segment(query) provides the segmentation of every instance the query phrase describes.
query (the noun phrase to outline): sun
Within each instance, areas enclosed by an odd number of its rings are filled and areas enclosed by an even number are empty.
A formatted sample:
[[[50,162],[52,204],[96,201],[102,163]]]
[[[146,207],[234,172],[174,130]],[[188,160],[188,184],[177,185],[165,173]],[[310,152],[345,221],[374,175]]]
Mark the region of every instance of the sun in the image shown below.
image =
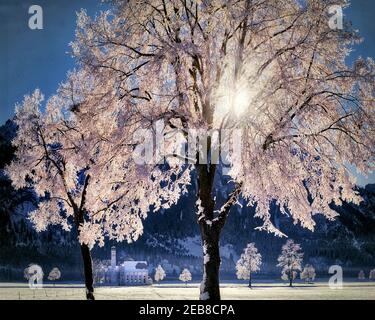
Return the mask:
[[[234,112],[237,117],[245,114],[249,107],[250,101],[250,95],[248,91],[249,90],[238,90],[234,95],[233,104]]]
[[[261,98],[262,94],[267,86],[268,81],[271,79],[272,73],[271,69],[264,72],[258,77],[257,72],[260,66],[260,61],[258,57],[253,57],[251,65],[250,63],[243,65],[241,73],[239,76],[235,76],[233,66],[235,62],[228,58],[227,68],[224,71],[219,84],[215,89],[213,93],[213,100],[215,104],[215,120],[219,126],[230,117],[232,121],[239,121],[245,118],[258,116],[257,108]]]
[[[245,116],[249,111],[250,106],[254,97],[253,93],[247,86],[243,86],[237,90],[233,90],[226,88],[222,90],[219,95],[219,99],[217,101],[217,109],[215,110],[216,114],[217,120],[222,121],[220,120],[227,116],[231,116],[238,119]]]

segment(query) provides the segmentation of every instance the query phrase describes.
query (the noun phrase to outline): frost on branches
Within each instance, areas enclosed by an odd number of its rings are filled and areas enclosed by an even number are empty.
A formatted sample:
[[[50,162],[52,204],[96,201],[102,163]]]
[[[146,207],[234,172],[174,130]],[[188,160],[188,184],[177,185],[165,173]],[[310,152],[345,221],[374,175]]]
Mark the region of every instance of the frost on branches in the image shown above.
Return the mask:
[[[201,294],[209,291],[211,299],[220,299],[218,280],[220,257],[218,242],[230,208],[236,204],[240,194],[250,207],[256,204],[256,216],[264,220],[259,229],[283,235],[271,222],[269,208],[270,202],[276,200],[283,213],[310,230],[314,229],[313,215],[320,214],[332,220],[337,214],[328,207],[332,201],[339,205],[343,199],[358,203],[361,199],[353,189],[355,182],[346,168],[349,163],[365,174],[373,169],[374,142],[374,63],[372,59],[359,59],[351,66],[346,65],[345,60],[353,45],[359,41],[359,36],[349,24],[342,30],[331,30],[328,25],[328,7],[333,4],[346,6],[346,1],[308,1],[303,5],[298,0],[240,1],[220,0],[208,1],[145,0],[141,1],[114,1],[113,10],[104,12],[92,21],[83,10],[79,15],[76,39],[72,44],[73,53],[90,80],[103,84],[87,100],[90,110],[101,123],[106,123],[111,113],[110,124],[98,129],[116,127],[117,119],[148,129],[159,119],[165,123],[162,133],[166,136],[164,158],[156,147],[149,157],[156,161],[166,159],[169,164],[182,170],[170,173],[175,176],[195,170],[198,184],[199,213],[198,217],[203,241],[209,243],[205,248],[210,259],[204,266],[204,281]],[[199,159],[199,152],[186,156],[182,148],[173,149],[171,145],[178,140],[182,145],[188,128],[207,130],[224,129],[242,129],[242,148],[241,157],[228,156],[225,160],[228,164],[233,189],[224,202],[217,201],[214,192],[214,176],[222,174],[215,163],[192,163],[191,159]],[[184,188],[172,187],[180,181],[173,179],[167,184],[177,202]],[[213,144],[209,135],[206,146],[209,155],[224,146],[219,143]],[[113,105],[118,105],[117,113],[110,112]],[[170,130],[180,130],[178,138]],[[120,130],[127,130],[125,124]]]
[[[315,279],[316,273],[315,274],[315,269],[312,265],[308,264],[306,264],[303,270],[300,274],[300,278],[303,280],[308,283],[312,283]]]
[[[252,284],[251,281],[251,277],[252,273],[259,271],[262,260],[261,254],[259,253],[254,243],[249,243],[240,257],[236,264],[236,274],[238,279],[249,279],[249,287],[251,288]]]
[[[359,274],[358,275],[358,279],[361,280],[365,280],[366,278],[365,274],[363,270],[360,270]]]
[[[162,280],[166,277],[166,274],[164,270],[161,266],[162,265],[158,265],[156,269],[155,268],[155,273],[154,278],[156,282],[158,282]]]
[[[61,274],[60,270],[56,267],[54,268],[53,268],[50,272],[48,276],[48,280],[55,282],[55,281],[60,279],[61,278]]]
[[[169,178],[158,169],[153,170],[151,175],[147,166],[141,167],[131,165],[133,146],[128,139],[128,130],[132,131],[131,125],[125,129],[126,123],[117,119],[113,120],[112,113],[127,113],[119,105],[111,105],[106,96],[95,102],[100,97],[99,88],[104,86],[85,79],[82,73],[70,75],[69,81],[61,86],[57,95],[49,99],[45,107],[45,112],[40,112],[43,96],[37,89],[32,96],[26,96],[22,104],[17,106],[15,122],[18,126],[18,133],[12,144],[17,147],[16,158],[6,170],[16,188],[33,187],[41,201],[38,209],[30,214],[30,218],[38,231],[43,231],[51,224],[59,224],[67,231],[74,225],[78,226],[80,242],[92,248],[95,244],[104,245],[104,237],[111,239],[132,241],[137,239],[143,232],[141,219],[146,217],[150,205],[154,205],[156,209],[169,206],[176,201],[176,194],[182,193],[189,181],[185,175],[182,179],[184,187],[180,188],[177,178],[172,189],[159,187],[160,181],[167,182]],[[108,115],[103,114],[97,115],[93,103],[98,106],[105,104]],[[89,96],[92,91],[98,93],[95,99]],[[172,174],[179,174],[172,169]],[[94,99],[90,104],[89,99]]]
[[[231,208],[238,204],[239,198],[250,206],[256,205],[256,216],[264,221],[258,229],[283,235],[271,222],[270,203],[276,201],[282,212],[304,227],[313,230],[315,225],[314,215],[321,214],[331,220],[337,215],[328,205],[333,202],[339,206],[343,200],[357,202],[362,200],[354,190],[355,182],[347,168],[349,163],[365,174],[374,169],[374,60],[361,58],[349,66],[345,61],[352,48],[361,38],[349,23],[341,30],[329,29],[329,5],[348,5],[346,0],[317,0],[311,1],[285,0],[224,0],[200,1],[159,0],[115,1],[112,9],[101,13],[93,20],[83,10],[78,14],[76,38],[71,44],[73,55],[79,64],[79,70],[73,73],[46,106],[46,114],[41,114],[37,108],[41,101],[39,92],[28,98],[18,113],[20,132],[14,144],[19,148],[18,159],[8,170],[16,186],[23,186],[27,175],[46,202],[30,217],[41,231],[49,223],[60,224],[68,230],[70,217],[76,217],[81,242],[91,247],[96,243],[103,244],[104,237],[133,240],[142,233],[141,219],[145,218],[149,208],[167,208],[178,201],[192,178],[198,188],[197,201],[198,220],[207,256],[200,295],[220,300],[219,279],[220,256],[219,247],[220,234]],[[206,132],[241,129],[241,155],[228,152],[219,165],[213,162],[203,163],[199,161],[205,152],[208,159],[219,150],[228,150],[228,139],[214,139]],[[225,163],[230,180],[226,197],[218,197],[214,182],[224,171],[220,169]],[[199,148],[187,155],[184,151],[190,128],[202,130]],[[143,165],[135,164],[131,158],[134,148],[148,160]],[[147,138],[151,138],[153,148],[145,150],[137,148]],[[158,141],[156,132],[166,139],[162,142]],[[165,126],[157,129],[157,121],[162,121]]]
[[[375,280],[375,269],[371,269],[373,270],[370,270],[369,277],[370,280]]]
[[[44,275],[42,268],[39,265],[35,264],[29,264],[29,266],[24,269],[24,278],[28,280],[31,278],[35,277],[41,280],[43,279]]]
[[[297,272],[301,270],[301,265],[303,258],[303,254],[301,251],[301,245],[297,244],[292,240],[287,240],[287,242],[282,246],[282,250],[281,254],[278,258],[278,262],[280,262],[276,265],[282,268],[281,274],[282,272],[282,279],[289,282],[290,287],[292,287],[293,281],[297,276]]]
[[[187,282],[192,280],[192,277],[190,271],[186,268],[184,268],[179,276],[179,280],[186,283],[184,284],[187,285]]]
[[[22,104],[17,106],[15,121],[18,127],[17,136],[12,142],[16,149],[16,159],[6,168],[15,188],[33,187],[40,200],[39,207],[28,216],[38,231],[45,231],[48,225],[61,225],[63,229],[69,231],[74,225],[78,234],[84,265],[88,298],[93,299],[91,249],[95,244],[104,245],[104,236],[110,239],[134,241],[143,233],[142,219],[146,217],[150,206],[167,208],[177,200],[177,196],[184,192],[189,181],[189,177],[181,168],[173,169],[166,174],[157,169],[149,173],[147,166],[134,166],[132,156],[133,144],[126,138],[130,135],[126,130],[133,130],[132,125],[126,126],[125,120],[113,119],[113,113],[126,113],[127,111],[116,103],[108,101],[109,94],[101,95],[99,90],[106,88],[98,79],[90,81],[81,73],[71,74],[68,81],[60,87],[58,93],[47,101],[44,112],[40,111],[44,97],[38,89],[30,96],[26,96]],[[161,187],[160,182],[168,183],[173,172],[176,176],[172,188]],[[97,113],[96,108],[104,103],[109,114]],[[92,92],[96,92],[95,97],[91,96]]]
[[[101,260],[97,259],[93,259],[93,278],[94,284],[103,284],[105,281],[105,277],[106,269],[109,267]]]

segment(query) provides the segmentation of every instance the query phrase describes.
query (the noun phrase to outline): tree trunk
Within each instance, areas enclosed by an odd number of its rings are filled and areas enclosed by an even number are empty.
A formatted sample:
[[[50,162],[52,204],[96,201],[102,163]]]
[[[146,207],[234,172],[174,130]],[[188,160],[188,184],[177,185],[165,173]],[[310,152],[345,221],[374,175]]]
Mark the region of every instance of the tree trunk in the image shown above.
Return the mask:
[[[91,253],[89,247],[85,244],[81,244],[81,252],[83,260],[84,272],[85,282],[86,292],[86,296],[87,300],[95,300],[94,294],[93,279],[93,275],[92,262]]]
[[[292,272],[289,276],[289,286],[292,287],[293,278],[293,274]]]
[[[83,262],[84,272],[86,292],[86,296],[87,300],[95,300],[93,282],[94,284],[93,270],[92,259],[90,249],[87,244],[81,242],[80,246]],[[85,213],[84,206],[86,198],[86,192],[88,184],[90,179],[90,175],[88,175],[85,180],[82,195],[81,203],[78,207],[71,199],[72,206],[73,204],[75,223],[76,226],[78,237],[79,240],[80,232],[80,227],[84,222],[84,215]]]
[[[198,185],[197,195],[200,202],[200,206],[198,206],[198,222],[200,229],[204,256],[203,277],[200,288],[200,300],[204,300],[215,301],[220,300],[219,271],[221,262],[219,248],[220,233],[225,224],[227,216],[231,207],[236,202],[240,188],[230,194],[228,199],[220,210],[218,215],[214,215],[215,201],[212,194],[216,169],[216,164],[212,163],[200,163],[199,151],[196,156],[197,161]],[[211,150],[211,137],[207,136],[207,147],[209,158],[212,159],[213,152],[218,150]],[[207,123],[213,123],[209,121]]]
[[[200,300],[204,300],[215,301],[220,300],[219,273],[220,264],[221,262],[219,248],[219,241],[220,231],[210,226],[201,226],[201,231],[204,254],[204,268],[203,279],[200,288]]]
[[[249,288],[252,288],[252,281],[251,283],[252,279],[251,277],[251,273],[250,271],[249,278]]]

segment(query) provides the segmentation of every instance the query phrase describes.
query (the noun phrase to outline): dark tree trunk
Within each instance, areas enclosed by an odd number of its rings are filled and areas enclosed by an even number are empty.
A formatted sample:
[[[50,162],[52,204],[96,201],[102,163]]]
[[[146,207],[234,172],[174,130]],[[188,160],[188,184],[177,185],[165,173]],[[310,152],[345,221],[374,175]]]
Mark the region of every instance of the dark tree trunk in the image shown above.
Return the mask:
[[[252,282],[251,273],[250,271],[249,278],[249,288],[252,288]]]
[[[215,203],[212,194],[212,190],[216,168],[216,165],[212,164],[198,164],[198,197],[201,201],[201,210],[203,210],[198,217],[198,222],[200,229],[204,256],[203,277],[200,289],[200,299],[214,301],[220,300],[219,274],[220,262],[221,264],[219,249],[219,240],[221,228],[217,224],[213,222],[214,216],[214,209]],[[208,147],[210,150],[210,138],[208,138]]]
[[[81,242],[80,246],[83,262],[84,272],[86,292],[86,296],[87,300],[95,300],[93,282],[94,284],[92,259],[90,249],[87,244]],[[80,235],[80,226],[84,224],[84,219],[85,209],[84,209],[86,198],[87,187],[90,179],[90,175],[87,175],[85,179],[80,205],[78,207],[75,203],[72,198],[71,202],[73,206],[74,212],[75,224],[77,229],[78,239]]]
[[[227,216],[231,207],[237,199],[241,188],[237,188],[230,194],[228,199],[219,211],[217,215],[214,214],[215,205],[215,201],[212,194],[216,169],[216,164],[212,163],[208,163],[200,164],[199,153],[197,153],[198,192],[197,196],[201,203],[199,208],[198,221],[200,229],[204,255],[203,278],[200,288],[200,299],[203,300],[215,301],[220,300],[219,271],[221,262],[219,247],[220,233],[225,224]],[[208,135],[207,140],[207,149],[211,159],[213,151],[218,151],[211,148],[211,139]]]
[[[203,300],[215,301],[220,300],[219,273],[221,261],[219,249],[219,243],[220,231],[210,226],[203,227],[202,225],[201,229],[202,241],[204,248],[204,269],[203,278],[200,289],[200,299]]]
[[[293,272],[291,272],[291,274],[289,276],[289,286],[292,287],[293,286],[292,281],[293,283]]]
[[[95,300],[94,294],[93,279],[93,275],[92,262],[91,253],[89,247],[85,244],[81,244],[81,252],[83,260],[84,272],[85,281],[86,293],[86,298],[89,300]]]

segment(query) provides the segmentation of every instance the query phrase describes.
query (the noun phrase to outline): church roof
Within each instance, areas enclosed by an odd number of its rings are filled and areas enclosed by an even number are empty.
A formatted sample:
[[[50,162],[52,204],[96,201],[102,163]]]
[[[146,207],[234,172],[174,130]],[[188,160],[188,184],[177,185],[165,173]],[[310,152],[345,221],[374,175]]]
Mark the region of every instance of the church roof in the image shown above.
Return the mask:
[[[126,269],[124,270],[132,270],[134,271],[139,270],[139,271],[147,269],[147,262],[145,261],[124,261],[121,266],[122,266]]]

